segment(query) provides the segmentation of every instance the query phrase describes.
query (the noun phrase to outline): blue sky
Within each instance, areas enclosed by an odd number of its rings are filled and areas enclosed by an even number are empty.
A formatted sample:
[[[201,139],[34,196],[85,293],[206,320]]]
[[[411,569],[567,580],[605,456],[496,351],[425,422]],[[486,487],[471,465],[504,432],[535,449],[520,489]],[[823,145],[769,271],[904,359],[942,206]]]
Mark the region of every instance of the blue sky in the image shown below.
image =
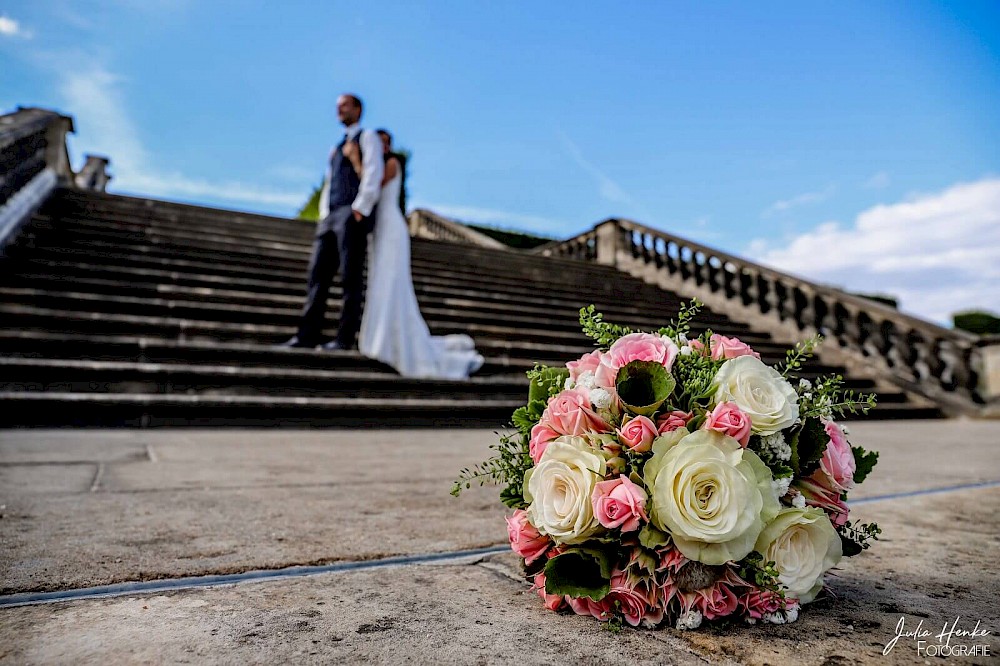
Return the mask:
[[[566,237],[610,216],[627,217],[836,285],[899,295],[905,309],[942,322],[952,310],[975,305],[1000,310],[1000,235],[1000,22],[1000,2],[752,3],[200,2],[180,0],[0,1],[0,109],[34,105],[56,108],[77,118],[71,148],[77,165],[85,152],[108,154],[112,159],[113,190],[286,215],[294,213],[320,177],[328,147],[340,137],[333,106],[339,91],[355,90],[367,101],[366,126],[387,126],[412,153],[411,203],[464,219]],[[899,270],[901,260],[920,254],[924,271]],[[965,237],[940,240],[941,225],[962,229]],[[966,268],[943,280],[941,271],[956,260]],[[864,221],[874,219],[883,233],[874,235]]]

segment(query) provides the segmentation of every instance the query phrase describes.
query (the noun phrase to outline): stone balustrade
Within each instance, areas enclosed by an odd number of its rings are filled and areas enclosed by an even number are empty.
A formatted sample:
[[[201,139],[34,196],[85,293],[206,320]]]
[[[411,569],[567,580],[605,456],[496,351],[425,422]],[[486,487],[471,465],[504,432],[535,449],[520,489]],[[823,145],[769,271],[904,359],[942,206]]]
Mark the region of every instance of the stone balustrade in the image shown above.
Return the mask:
[[[108,173],[109,159],[103,156],[85,155],[85,163],[81,170],[77,173],[74,180],[75,184],[78,189],[102,192],[106,191],[107,183],[111,180],[112,176]]]
[[[410,214],[408,219],[411,236],[494,249],[508,249],[505,245],[494,239],[464,225],[451,220],[424,209],[417,209]]]
[[[66,146],[66,134],[73,131],[72,119],[54,112],[36,108],[19,108],[17,112],[0,116],[0,252],[13,240],[21,226],[58,185],[71,185],[73,176]]]
[[[628,220],[611,219],[576,237],[537,248],[538,254],[578,259],[611,265],[664,288],[697,297],[717,311],[787,332],[790,339],[819,333],[862,365],[873,366],[899,385],[923,395],[956,413],[996,414],[1000,405],[1000,338],[978,336],[959,330],[947,329],[903,313],[885,305],[826,286],[813,283]]]

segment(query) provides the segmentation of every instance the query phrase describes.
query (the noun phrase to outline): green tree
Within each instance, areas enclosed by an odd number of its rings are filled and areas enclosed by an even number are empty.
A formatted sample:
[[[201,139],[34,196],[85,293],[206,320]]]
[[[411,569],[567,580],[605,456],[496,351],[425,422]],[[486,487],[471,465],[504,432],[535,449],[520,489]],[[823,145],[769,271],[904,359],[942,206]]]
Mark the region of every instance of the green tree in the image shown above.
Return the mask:
[[[961,329],[979,335],[1000,335],[1000,318],[990,313],[982,311],[966,311],[953,314],[954,328]]]

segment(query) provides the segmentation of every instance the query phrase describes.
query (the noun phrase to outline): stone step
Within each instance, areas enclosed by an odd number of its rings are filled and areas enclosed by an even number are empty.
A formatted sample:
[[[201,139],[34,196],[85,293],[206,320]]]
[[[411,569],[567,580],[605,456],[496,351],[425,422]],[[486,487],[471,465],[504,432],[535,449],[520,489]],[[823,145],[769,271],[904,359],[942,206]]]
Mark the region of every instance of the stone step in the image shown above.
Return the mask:
[[[133,336],[66,334],[49,331],[17,330],[0,330],[0,354],[25,358],[55,358],[162,363],[198,363],[247,367],[269,367],[356,370],[394,374],[392,369],[355,351],[326,352],[309,349],[287,349],[241,341],[193,340]],[[519,358],[508,355],[487,355],[485,365],[476,375],[517,373],[521,376],[537,362],[537,358]],[[843,368],[825,366],[812,361],[800,375],[811,379],[820,374],[843,373]],[[876,385],[871,379],[847,378],[846,384],[854,390],[871,391]],[[550,361],[555,363],[573,359],[569,357]]]
[[[425,398],[353,398],[258,396],[213,396],[170,394],[52,393],[0,392],[0,400],[5,407],[0,416],[0,427],[266,427],[312,427],[325,426],[358,428],[413,427],[502,427],[523,400],[447,399]]]
[[[418,397],[507,399],[524,398],[527,394],[528,381],[524,375],[473,376],[467,381],[425,380],[403,378],[386,372],[358,370],[275,367],[242,367],[235,365],[221,365],[41,358],[0,357],[0,392],[37,391],[80,393],[98,392],[117,393],[173,393],[205,395],[264,395],[377,398]]]
[[[302,300],[288,297],[267,307],[250,304],[260,302],[250,294],[244,303],[214,294],[214,290],[160,289],[143,291],[132,284],[129,289],[116,289],[114,294],[88,291],[53,291],[22,287],[0,287],[0,301],[10,304],[32,305],[55,310],[86,308],[90,311],[155,316],[169,316],[217,322],[237,322],[294,327],[298,325]],[[561,318],[539,315],[521,315],[514,306],[498,307],[470,307],[466,304],[453,304],[443,300],[421,296],[421,311],[431,328],[477,324],[481,332],[494,331],[509,339],[539,338],[576,342],[586,341],[572,308]],[[728,335],[738,335],[748,343],[760,347],[757,351],[784,355],[784,348],[753,332],[732,329],[721,323],[715,330]],[[647,321],[621,323],[652,329],[658,322]],[[331,319],[335,320],[339,314],[340,302],[331,301]]]

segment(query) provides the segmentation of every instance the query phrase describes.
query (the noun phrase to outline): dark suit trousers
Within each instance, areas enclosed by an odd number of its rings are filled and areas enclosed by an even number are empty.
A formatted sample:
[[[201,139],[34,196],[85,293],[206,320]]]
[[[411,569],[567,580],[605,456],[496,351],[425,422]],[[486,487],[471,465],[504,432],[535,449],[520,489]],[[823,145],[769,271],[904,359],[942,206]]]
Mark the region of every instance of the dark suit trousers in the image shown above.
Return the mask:
[[[346,216],[343,209],[334,210],[329,217],[320,222],[308,271],[307,296],[297,337],[306,344],[319,344],[323,339],[323,331],[329,291],[338,270],[342,276],[343,300],[339,327],[336,339],[344,348],[353,348],[360,328],[364,295],[364,268],[366,261],[368,235],[373,225],[373,215],[360,221],[354,220],[348,207]]]

